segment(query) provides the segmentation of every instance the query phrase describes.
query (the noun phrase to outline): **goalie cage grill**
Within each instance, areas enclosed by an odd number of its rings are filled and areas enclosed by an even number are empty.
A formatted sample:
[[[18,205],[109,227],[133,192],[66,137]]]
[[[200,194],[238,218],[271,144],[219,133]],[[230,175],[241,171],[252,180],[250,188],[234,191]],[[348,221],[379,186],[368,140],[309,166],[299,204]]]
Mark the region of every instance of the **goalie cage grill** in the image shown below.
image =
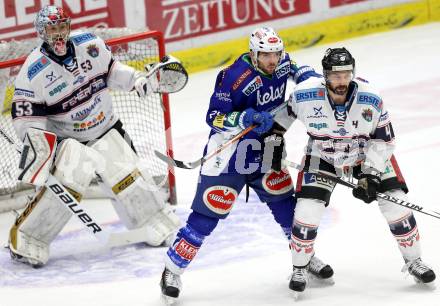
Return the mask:
[[[128,132],[139,155],[149,170],[155,181],[167,194],[170,204],[176,204],[175,178],[173,169],[162,162],[158,162],[154,154],[155,150],[173,155],[172,146],[169,101],[167,94],[154,94],[147,96],[146,100],[140,100],[135,92],[126,92],[111,90],[114,108],[124,125],[124,129]],[[158,31],[151,31],[132,34],[133,30],[123,29],[94,29],[94,33],[105,39],[107,44],[111,49],[114,58],[138,70],[142,71],[145,64],[159,61],[165,54],[163,34]],[[22,41],[1,42],[0,47],[0,108],[1,112],[0,121],[0,127],[20,148],[22,144],[14,132],[10,113],[13,94],[15,77],[24,61],[28,53],[40,43],[38,39]],[[28,196],[33,193],[33,187],[24,185],[16,181],[19,155],[14,147],[4,137],[0,137],[0,202],[0,211],[23,206]],[[10,204],[5,204],[7,200]],[[5,52],[7,49],[10,53]]]

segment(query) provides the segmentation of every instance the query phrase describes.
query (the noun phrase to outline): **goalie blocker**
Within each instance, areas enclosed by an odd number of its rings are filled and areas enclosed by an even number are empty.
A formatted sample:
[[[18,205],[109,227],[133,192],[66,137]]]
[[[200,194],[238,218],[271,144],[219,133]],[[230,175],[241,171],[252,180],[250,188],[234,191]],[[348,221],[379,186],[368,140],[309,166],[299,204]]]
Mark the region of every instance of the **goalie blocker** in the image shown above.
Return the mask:
[[[128,229],[144,228],[146,232],[146,243],[153,246],[158,246],[168,239],[179,228],[179,219],[160,197],[152,178],[144,169],[140,169],[140,160],[116,129],[112,129],[90,147],[84,145],[73,139],[65,139],[60,143],[52,170],[53,174],[69,191],[80,202],[84,193],[97,173],[102,177],[106,190],[110,193],[113,205],[121,220]],[[43,186],[38,188],[35,195],[15,222],[10,231],[9,246],[13,258],[35,265],[44,265],[49,260],[49,246],[70,219],[73,214],[67,207],[61,204],[54,194]],[[38,165],[44,164],[44,169],[51,166],[54,146],[48,144],[47,132],[35,129],[29,129],[26,142],[30,148],[41,148],[37,150],[23,150],[22,157],[22,162],[25,166],[20,176],[25,182],[30,182],[28,178],[38,177],[39,185],[46,181],[49,173],[44,178],[44,173]],[[25,167],[30,160],[35,160],[31,167]]]

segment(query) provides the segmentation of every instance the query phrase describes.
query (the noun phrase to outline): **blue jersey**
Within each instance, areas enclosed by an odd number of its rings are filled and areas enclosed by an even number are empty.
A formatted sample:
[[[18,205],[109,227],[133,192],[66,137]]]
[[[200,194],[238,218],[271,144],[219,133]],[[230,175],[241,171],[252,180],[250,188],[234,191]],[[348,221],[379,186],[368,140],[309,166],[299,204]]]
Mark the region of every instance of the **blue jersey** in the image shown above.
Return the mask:
[[[280,105],[285,101],[286,84],[289,77],[295,78],[300,70],[290,59],[287,53],[272,75],[268,75],[259,70],[255,69],[251,62],[249,54],[245,53],[238,58],[233,64],[220,72],[217,76],[214,92],[211,97],[208,111],[205,120],[212,129],[204,154],[213,150],[217,146],[227,141],[233,135],[240,132],[238,122],[240,113],[248,108],[252,108],[259,112],[264,111],[268,112]],[[263,137],[251,131],[238,142],[222,152],[210,161],[206,162],[202,168],[202,174],[209,175],[217,175],[221,173],[234,173],[249,174],[261,170],[261,164],[263,153]],[[257,140],[251,147],[249,139]],[[318,75],[308,66],[306,71],[312,70],[314,75]]]

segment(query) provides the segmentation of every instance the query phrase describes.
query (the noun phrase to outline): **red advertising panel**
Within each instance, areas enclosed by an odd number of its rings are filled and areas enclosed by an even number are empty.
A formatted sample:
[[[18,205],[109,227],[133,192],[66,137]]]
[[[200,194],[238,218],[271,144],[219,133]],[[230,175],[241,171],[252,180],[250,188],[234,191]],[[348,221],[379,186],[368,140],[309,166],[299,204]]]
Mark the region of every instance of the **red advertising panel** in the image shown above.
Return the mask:
[[[247,25],[278,19],[285,17],[302,14],[310,12],[310,0],[159,0],[155,1],[145,0],[145,5],[147,9],[147,22],[149,28],[161,30],[164,34],[167,41],[173,41],[187,38],[241,27]]]
[[[330,0],[330,7],[334,7],[341,6],[354,3],[361,2],[370,1],[368,0]]]
[[[0,0],[0,40],[19,39],[36,36],[35,30],[33,24],[36,15],[42,6],[50,4],[61,5],[72,18],[72,28],[96,26],[115,27],[121,27],[125,26],[124,6],[123,1],[117,0],[42,0],[27,1],[7,0]]]

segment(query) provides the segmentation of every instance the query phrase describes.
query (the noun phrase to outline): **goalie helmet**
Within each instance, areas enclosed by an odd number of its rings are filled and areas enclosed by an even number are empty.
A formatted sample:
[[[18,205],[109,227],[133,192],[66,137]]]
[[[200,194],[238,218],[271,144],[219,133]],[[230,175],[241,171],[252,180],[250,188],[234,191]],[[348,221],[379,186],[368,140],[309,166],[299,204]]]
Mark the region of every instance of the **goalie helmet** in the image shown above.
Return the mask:
[[[328,72],[345,71],[352,71],[354,76],[355,68],[355,60],[350,53],[346,48],[342,47],[343,48],[331,48],[327,49],[323,58],[322,61],[324,76],[326,76]]]
[[[66,45],[68,38],[70,34],[70,25],[71,21],[69,16],[67,14],[62,8],[55,6],[50,5],[42,8],[38,13],[36,17],[34,25],[39,36],[44,42],[46,42],[55,54],[60,56],[65,55],[66,51]],[[59,26],[59,31],[51,31],[49,34],[48,31],[47,26]]]
[[[256,69],[257,65],[258,52],[281,52],[281,56],[280,60],[284,58],[284,45],[282,40],[276,32],[272,28],[268,27],[263,27],[255,30],[251,33],[249,43],[249,48],[251,52],[251,57],[252,63]]]

